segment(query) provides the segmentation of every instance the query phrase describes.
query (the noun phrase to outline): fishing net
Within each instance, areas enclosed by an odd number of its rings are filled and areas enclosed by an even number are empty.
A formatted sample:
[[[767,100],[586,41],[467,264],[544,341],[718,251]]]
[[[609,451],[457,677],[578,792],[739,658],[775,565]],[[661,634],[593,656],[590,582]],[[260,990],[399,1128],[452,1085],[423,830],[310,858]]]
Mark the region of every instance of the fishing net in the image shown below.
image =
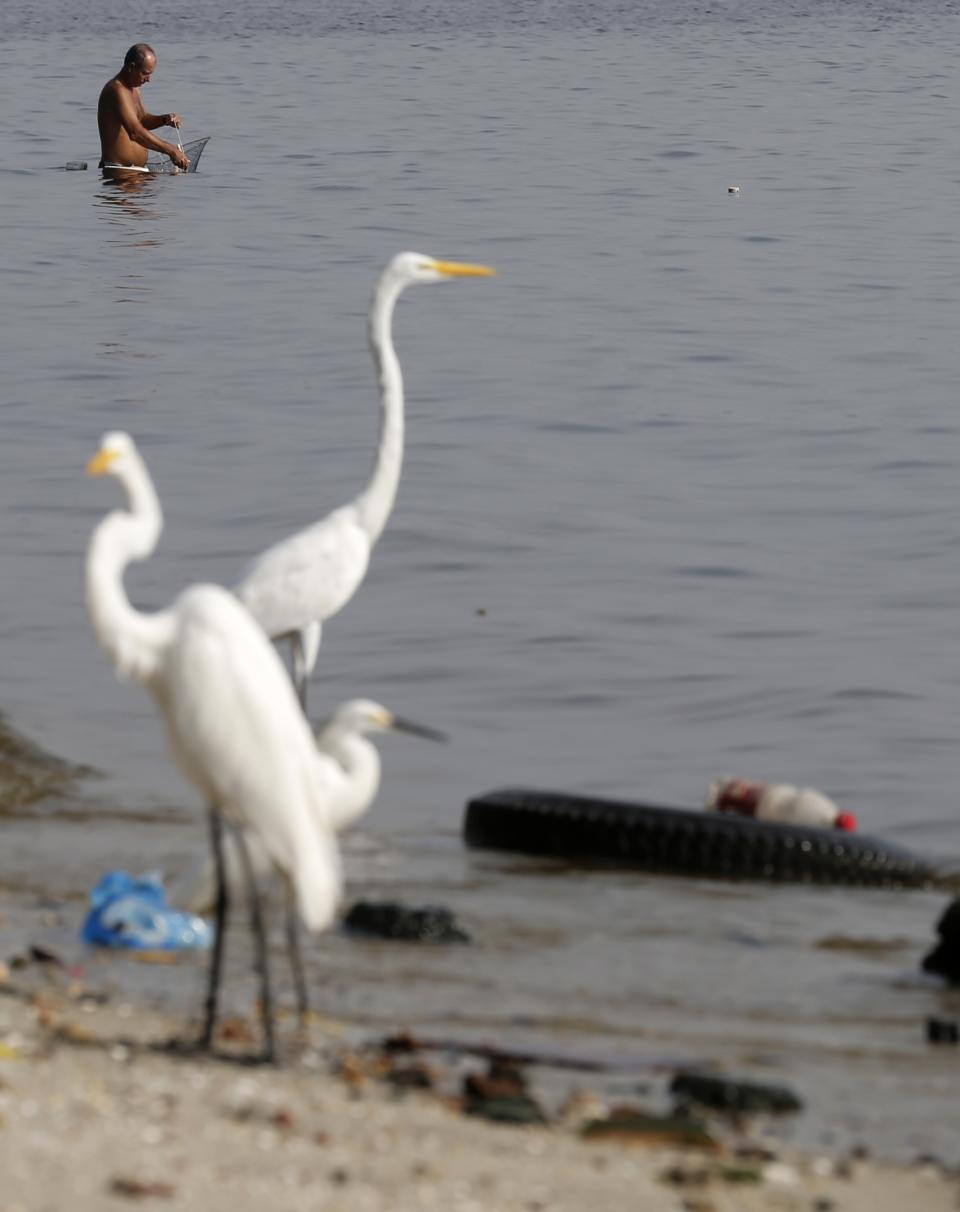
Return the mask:
[[[145,171],[152,174],[171,175],[183,171],[176,168],[171,160],[165,156],[154,152],[149,155],[145,169],[128,169],[128,171]],[[209,136],[190,141],[183,145],[183,150],[189,162],[188,172],[195,172],[204,148],[209,140]],[[68,171],[84,170],[88,168],[89,161],[85,159],[69,160],[64,167]],[[122,166],[108,165],[102,167],[115,168]]]
[[[185,171],[195,172],[203,150],[210,138],[204,137],[183,144],[183,151],[189,161],[189,168]],[[147,167],[152,174],[171,174],[178,171],[171,160],[165,156],[158,153],[152,153],[148,156]]]

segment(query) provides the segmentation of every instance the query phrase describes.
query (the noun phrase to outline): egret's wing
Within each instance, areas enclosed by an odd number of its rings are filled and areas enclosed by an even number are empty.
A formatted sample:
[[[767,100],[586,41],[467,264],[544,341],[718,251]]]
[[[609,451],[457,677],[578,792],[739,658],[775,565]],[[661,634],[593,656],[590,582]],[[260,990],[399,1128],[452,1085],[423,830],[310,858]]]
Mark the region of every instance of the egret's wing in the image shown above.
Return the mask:
[[[320,522],[270,547],[250,563],[235,586],[234,591],[268,635],[274,638],[298,631],[313,622],[322,622],[340,610],[352,596],[366,573],[370,554],[369,538],[358,523],[355,509],[350,505],[333,512]]]
[[[262,844],[272,863],[293,881],[304,920],[311,929],[322,929],[332,920],[343,880],[333,830],[324,830],[311,806],[322,790],[313,737],[279,657],[255,622],[230,594],[216,586],[194,586],[175,603],[177,630],[157,693],[164,703],[173,748],[184,771],[226,819],[250,832]]]

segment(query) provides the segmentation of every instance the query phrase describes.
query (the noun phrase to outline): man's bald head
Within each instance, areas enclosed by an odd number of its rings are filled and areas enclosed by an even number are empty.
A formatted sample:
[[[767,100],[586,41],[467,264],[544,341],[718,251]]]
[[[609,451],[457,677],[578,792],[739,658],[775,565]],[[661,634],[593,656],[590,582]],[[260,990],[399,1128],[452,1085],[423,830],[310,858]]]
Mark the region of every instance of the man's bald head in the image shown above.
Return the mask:
[[[146,43],[137,43],[130,47],[126,53],[124,60],[124,67],[132,67],[139,71],[153,70],[156,60],[156,55],[153,49]]]

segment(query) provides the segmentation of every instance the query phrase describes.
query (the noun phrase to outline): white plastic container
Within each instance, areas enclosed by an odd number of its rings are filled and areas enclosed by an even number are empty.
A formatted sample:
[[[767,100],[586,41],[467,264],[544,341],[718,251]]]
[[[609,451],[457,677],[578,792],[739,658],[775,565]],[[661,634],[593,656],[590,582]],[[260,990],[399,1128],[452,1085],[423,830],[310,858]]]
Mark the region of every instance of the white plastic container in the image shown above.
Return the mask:
[[[785,823],[835,829],[852,832],[856,830],[856,819],[852,813],[842,812],[834,802],[820,792],[810,788],[799,788],[793,785],[755,782],[734,778],[716,779],[710,784],[705,803],[706,810],[736,814]]]

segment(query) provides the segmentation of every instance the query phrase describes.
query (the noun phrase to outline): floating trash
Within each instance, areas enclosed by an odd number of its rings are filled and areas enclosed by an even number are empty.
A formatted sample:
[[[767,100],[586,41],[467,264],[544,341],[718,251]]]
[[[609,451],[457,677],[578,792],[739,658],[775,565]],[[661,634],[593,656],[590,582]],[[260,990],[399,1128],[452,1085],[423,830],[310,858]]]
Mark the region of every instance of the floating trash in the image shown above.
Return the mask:
[[[90,894],[91,907],[81,931],[81,936],[85,942],[98,946],[146,951],[207,949],[211,944],[213,932],[205,920],[196,915],[169,908],[161,877],[156,872],[135,877],[124,871],[113,871],[105,874]]]
[[[855,816],[851,813],[841,811],[833,801],[820,792],[810,788],[801,788],[788,784],[753,782],[737,778],[724,778],[711,781],[704,804],[708,811],[733,813],[762,820],[780,821],[785,823],[835,829],[846,832],[855,832],[857,824]]]

